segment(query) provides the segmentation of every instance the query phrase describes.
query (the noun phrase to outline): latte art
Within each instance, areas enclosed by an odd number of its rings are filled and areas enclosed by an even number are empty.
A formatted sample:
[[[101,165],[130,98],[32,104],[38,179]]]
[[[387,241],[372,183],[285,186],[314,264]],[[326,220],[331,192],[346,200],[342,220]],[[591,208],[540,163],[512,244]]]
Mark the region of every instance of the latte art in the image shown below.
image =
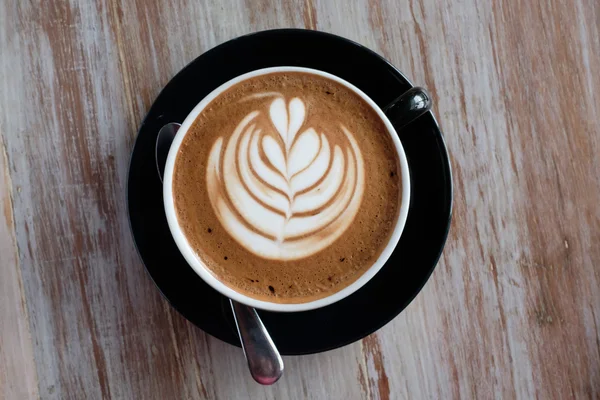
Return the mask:
[[[296,96],[287,102],[283,95],[273,92],[255,98],[264,99],[264,108],[250,112],[238,123],[231,136],[218,138],[211,149],[207,165],[206,178],[209,199],[214,211],[222,225],[233,238],[252,253],[268,259],[291,260],[309,256],[329,246],[344,233],[354,219],[361,203],[365,184],[364,162],[357,142],[352,133],[343,125],[343,121],[330,121],[328,126],[313,127],[304,101]]]
[[[172,200],[179,228],[194,254],[187,252],[192,266],[200,264],[217,280],[233,290],[253,299],[284,304],[303,304],[326,298],[356,283],[385,253],[396,229],[403,198],[403,176],[395,138],[378,110],[360,92],[333,77],[291,68],[291,70],[274,70],[240,79],[210,95],[198,106],[192,122],[183,123],[169,187],[169,173],[165,182],[166,206]]]

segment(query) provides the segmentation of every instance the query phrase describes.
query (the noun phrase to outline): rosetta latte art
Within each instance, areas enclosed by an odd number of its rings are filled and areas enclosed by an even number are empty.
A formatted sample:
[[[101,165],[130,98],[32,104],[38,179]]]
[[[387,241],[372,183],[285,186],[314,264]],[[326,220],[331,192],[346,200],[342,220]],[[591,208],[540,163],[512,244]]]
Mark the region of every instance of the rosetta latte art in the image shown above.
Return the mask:
[[[230,235],[252,253],[269,259],[292,260],[309,256],[331,245],[352,223],[362,200],[365,177],[364,164],[359,147],[351,132],[338,121],[330,121],[331,127],[319,132],[311,126],[305,103],[299,98],[293,98],[288,102],[279,94],[267,93],[265,97],[265,109],[253,111],[243,118],[229,137],[217,139],[210,152],[207,169],[207,187],[211,204],[220,222]]]

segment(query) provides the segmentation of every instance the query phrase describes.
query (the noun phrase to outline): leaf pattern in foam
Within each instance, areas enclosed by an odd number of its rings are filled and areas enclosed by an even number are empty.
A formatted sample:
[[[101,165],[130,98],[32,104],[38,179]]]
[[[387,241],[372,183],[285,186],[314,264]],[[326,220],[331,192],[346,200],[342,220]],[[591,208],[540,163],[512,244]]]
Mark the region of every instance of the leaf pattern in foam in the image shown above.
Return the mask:
[[[346,174],[340,188],[339,192],[335,197],[335,201],[317,214],[308,216],[301,218],[292,218],[284,224],[285,233],[283,237],[293,237],[307,234],[325,227],[339,217],[353,197],[354,191],[354,182],[357,171],[355,161],[348,148],[346,160],[348,160]],[[334,158],[344,158],[344,152],[339,146],[335,146],[334,152],[335,152]]]
[[[322,207],[336,195],[340,189],[344,175],[344,170],[346,167],[346,163],[341,151],[336,151],[336,155],[333,159],[329,171],[320,183],[308,191],[297,196],[294,201],[293,208],[293,213],[302,213],[316,210]]]
[[[277,98],[272,102],[269,110],[270,118],[272,122],[280,136],[283,142],[287,145],[288,119],[288,113],[287,115],[285,100],[282,98]]]
[[[258,200],[275,209],[285,213],[289,205],[287,197],[277,192],[265,182],[261,181],[260,177],[255,176],[252,172],[252,147],[251,143],[255,141],[255,139],[259,137],[261,130],[256,128],[253,124],[247,131],[240,141],[240,145],[238,149],[238,157],[240,166],[239,171],[242,180],[250,192],[259,199]],[[286,188],[285,181],[282,189]],[[275,175],[281,179],[280,175],[274,174]]]
[[[289,123],[287,135],[286,148],[289,151],[294,142],[295,137],[298,132],[302,126],[304,122],[306,112],[304,102],[298,98],[293,98],[290,102],[288,108],[289,113],[288,120],[289,118]]]
[[[254,198],[246,189],[241,180],[238,170],[237,148],[243,132],[248,132],[247,127],[255,116],[251,113],[238,126],[229,140],[223,155],[223,181],[225,190],[232,204],[243,220],[265,234],[271,236],[278,237],[285,222],[285,219],[275,212],[265,207]],[[272,221],[273,223],[265,224],[264,221]]]
[[[297,193],[308,188],[318,182],[323,177],[326,172],[330,162],[331,154],[330,144],[325,135],[321,134],[321,146],[319,152],[312,163],[306,168],[293,177],[290,184],[292,193]]]
[[[282,149],[275,139],[268,135],[264,135],[262,142],[264,151],[267,158],[270,163],[275,169],[281,173],[281,175],[287,178],[286,167],[286,161]]]
[[[219,219],[230,234],[252,252],[273,259],[298,259],[314,253],[331,244],[352,222],[362,198],[365,171],[360,151],[351,133],[342,125],[342,130],[347,137],[349,146],[332,145],[323,133],[319,134],[312,127],[302,131],[307,110],[303,102],[295,97],[288,104],[282,96],[270,102],[268,113],[272,123],[265,125],[255,120],[261,111],[253,111],[240,122],[224,146],[224,139],[220,137],[212,148],[207,169],[207,184],[211,203]]]
[[[276,98],[271,104],[269,111],[269,115],[274,126],[282,139],[287,154],[292,145],[296,135],[302,126],[304,122],[306,111],[304,103],[298,98],[293,98],[287,107],[284,98]]]
[[[288,194],[288,185],[283,176],[279,174],[269,167],[263,160],[260,155],[260,150],[259,146],[260,136],[257,132],[252,138],[250,146],[250,163],[257,176],[267,185],[279,190],[284,193]]]
[[[321,144],[320,137],[313,128],[309,128],[301,134],[290,150],[287,162],[287,169],[289,177],[293,177],[297,173],[308,167],[314,160],[318,154]]]

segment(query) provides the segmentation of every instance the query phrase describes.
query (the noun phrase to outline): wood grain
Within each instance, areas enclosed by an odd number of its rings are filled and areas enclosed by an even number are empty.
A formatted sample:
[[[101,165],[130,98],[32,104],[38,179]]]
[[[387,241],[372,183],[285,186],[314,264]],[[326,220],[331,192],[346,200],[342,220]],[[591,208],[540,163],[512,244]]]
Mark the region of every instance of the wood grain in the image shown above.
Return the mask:
[[[383,399],[424,398],[600,398],[600,207],[600,99],[600,76],[595,72],[600,62],[600,3],[591,1],[360,0],[220,1],[120,2],[116,0],[26,2],[0,1],[0,203],[0,397],[10,399],[150,398]],[[286,372],[280,383],[267,388],[256,385],[249,376],[241,352],[192,326],[165,303],[144,271],[130,237],[124,199],[129,154],[137,127],[163,85],[181,68],[198,55],[223,41],[249,32],[278,27],[303,27],[331,32],[353,39],[379,52],[434,95],[436,112],[451,151],[455,190],[454,222],[443,258],[428,284],[406,311],[376,334],[345,348],[317,355],[285,358]]]
[[[0,292],[2,299],[0,306],[0,327],[3,327],[0,343],[0,398],[6,399],[19,398],[37,398],[37,377],[33,354],[26,303],[23,291],[23,285],[19,265],[14,229],[11,192],[12,185],[10,179],[5,148],[0,135],[0,208],[2,212],[0,216]]]

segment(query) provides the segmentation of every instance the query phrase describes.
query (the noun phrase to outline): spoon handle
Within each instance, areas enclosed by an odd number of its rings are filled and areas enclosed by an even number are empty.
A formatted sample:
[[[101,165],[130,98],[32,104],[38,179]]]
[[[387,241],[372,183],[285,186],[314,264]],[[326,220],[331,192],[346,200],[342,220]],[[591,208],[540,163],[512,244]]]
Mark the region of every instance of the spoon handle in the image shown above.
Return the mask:
[[[252,376],[259,384],[268,385],[274,384],[281,377],[284,368],[283,361],[268,332],[265,328],[255,309],[239,303],[230,299],[230,301],[242,346]]]

